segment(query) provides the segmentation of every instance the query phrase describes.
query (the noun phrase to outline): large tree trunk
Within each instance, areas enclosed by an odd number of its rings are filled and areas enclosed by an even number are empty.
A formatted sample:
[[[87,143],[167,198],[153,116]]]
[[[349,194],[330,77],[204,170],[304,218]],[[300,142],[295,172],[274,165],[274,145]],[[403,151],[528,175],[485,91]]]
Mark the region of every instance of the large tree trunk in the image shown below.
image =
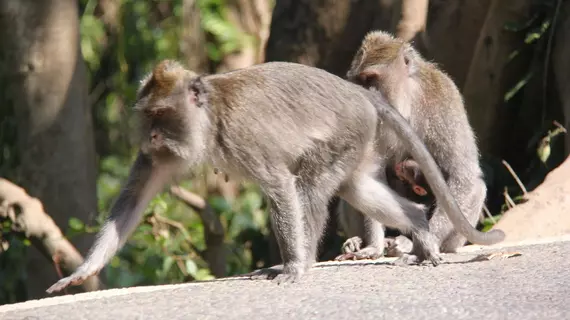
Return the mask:
[[[96,162],[91,115],[88,109],[86,72],[79,45],[78,1],[68,0],[5,0],[0,2],[0,35],[1,47],[0,72],[3,94],[0,104],[3,108],[13,108],[17,125],[17,150],[21,162],[14,180],[29,192],[30,196],[39,198],[56,223],[64,232],[67,228],[69,218],[74,216],[88,224],[97,212],[96,189]],[[30,248],[27,270],[28,291],[29,299],[44,296],[45,289],[58,279],[53,267],[37,250]],[[92,243],[92,236],[81,236],[71,241],[84,254]]]
[[[478,137],[480,149],[484,152],[501,155],[506,142],[506,125],[510,120],[507,111],[504,107],[504,94],[523,77],[529,61],[527,56],[521,55],[514,60],[510,60],[510,54],[523,44],[524,34],[507,31],[503,28],[507,22],[518,21],[524,21],[530,17],[530,1],[512,0],[493,0],[490,6],[475,47],[472,59],[467,72],[463,92],[470,121]]]
[[[226,12],[226,17],[239,31],[248,35],[253,39],[252,43],[247,43],[238,51],[224,57],[223,62],[216,72],[223,72],[246,67],[263,62],[265,58],[265,47],[269,33],[269,29],[271,21],[271,9],[269,1],[265,0],[231,0],[227,1]]]
[[[470,63],[474,56],[474,52],[480,32],[488,12],[491,0],[466,1],[448,0],[431,0],[429,4],[428,20],[426,33],[427,43],[422,51],[427,58],[435,60],[452,78],[459,88],[463,88],[469,67]]]
[[[277,0],[273,14],[270,33],[266,49],[266,61],[290,61],[318,67],[340,76],[344,76],[347,71],[353,56],[366,33],[373,29],[391,29],[392,21],[392,12],[394,4],[392,0],[374,1],[326,0],[321,1]]]
[[[206,36],[201,27],[201,20],[199,8],[196,0],[184,0],[182,5],[183,11],[183,37],[181,43],[181,51],[186,59],[186,63],[188,68],[198,73],[209,73],[209,62],[206,49]]]
[[[562,4],[559,14],[559,20],[553,27],[557,28],[552,55],[552,60],[554,73],[556,82],[555,84],[559,94],[559,98],[561,102],[564,116],[564,127],[568,130],[570,130],[570,90],[567,89],[570,87],[570,2],[565,0]],[[570,153],[570,139],[568,135],[565,136],[565,151],[566,155]]]

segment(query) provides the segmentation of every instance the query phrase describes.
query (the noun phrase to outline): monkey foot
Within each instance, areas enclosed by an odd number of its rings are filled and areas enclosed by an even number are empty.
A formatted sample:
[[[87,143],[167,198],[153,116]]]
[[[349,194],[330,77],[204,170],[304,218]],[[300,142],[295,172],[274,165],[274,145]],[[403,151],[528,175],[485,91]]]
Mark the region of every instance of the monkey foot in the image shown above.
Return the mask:
[[[284,284],[294,283],[298,281],[300,279],[301,275],[302,274],[296,273],[281,273],[276,276],[273,280],[273,282],[279,285]]]
[[[400,258],[393,262],[394,265],[403,266],[416,265],[420,264],[424,261],[427,260],[434,266],[438,266],[443,260],[441,256],[437,255],[430,255],[430,257],[426,258],[424,258],[414,254],[403,253],[400,257]]]
[[[271,280],[275,278],[280,274],[283,272],[283,267],[282,265],[278,265],[270,268],[259,269],[247,274],[245,274],[251,278],[249,279],[256,280]]]
[[[386,250],[386,257],[400,257],[404,254],[408,254],[412,251],[413,245],[412,241],[406,237],[402,235],[395,238],[385,238],[384,242]]]
[[[383,248],[371,247],[367,247],[355,252],[347,252],[336,257],[335,261],[358,260],[374,260],[379,258],[383,256]]]
[[[260,269],[247,274],[252,280],[271,280],[275,283],[280,284],[293,283],[299,280],[303,273],[302,269],[294,268],[284,268],[283,265],[278,265],[270,268]]]

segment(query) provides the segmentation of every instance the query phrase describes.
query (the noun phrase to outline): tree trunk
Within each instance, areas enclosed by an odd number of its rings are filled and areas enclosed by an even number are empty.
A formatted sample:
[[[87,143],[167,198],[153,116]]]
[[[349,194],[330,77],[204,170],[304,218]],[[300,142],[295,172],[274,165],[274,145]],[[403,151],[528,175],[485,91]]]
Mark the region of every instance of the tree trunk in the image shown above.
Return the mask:
[[[0,70],[4,92],[0,104],[4,108],[13,108],[17,125],[17,146],[20,163],[15,181],[33,197],[39,198],[58,226],[65,232],[70,217],[75,216],[88,224],[97,212],[96,189],[96,162],[91,114],[88,107],[86,70],[79,46],[78,2],[70,0],[5,0],[0,2],[0,37],[2,44]],[[45,295],[45,290],[58,279],[53,267],[35,249],[30,248],[27,270],[28,292],[29,298],[38,298]],[[83,255],[94,240],[90,236],[81,236],[71,240]]]
[[[223,72],[246,67],[263,62],[265,58],[265,47],[269,33],[269,29],[271,21],[271,8],[268,0],[231,0],[227,1],[226,12],[226,19],[230,22],[240,31],[252,37],[253,43],[246,43],[241,49],[234,53],[225,56],[222,63],[216,72]]]
[[[381,29],[388,30],[392,24],[392,12],[394,4],[393,0],[373,1],[326,0],[321,1],[277,0],[273,13],[271,28],[266,50],[266,61],[290,61],[318,67],[340,76],[344,76],[356,51],[360,45],[366,33],[373,29]]]
[[[562,3],[557,24],[552,27],[556,27],[556,33],[552,55],[552,61],[556,84],[560,99],[564,116],[564,127],[568,130],[570,130],[570,92],[568,89],[570,85],[570,2],[566,1]],[[567,156],[570,152],[570,139],[567,133],[565,137],[565,152]]]
[[[205,73],[209,72],[209,63],[206,48],[206,36],[201,27],[201,21],[199,9],[196,0],[184,0],[182,5],[183,9],[183,37],[181,43],[181,51],[186,60],[187,67],[197,73]]]
[[[497,137],[505,137],[506,124],[509,120],[506,108],[504,108],[504,95],[508,89],[524,77],[525,70],[529,63],[528,57],[522,55],[509,62],[511,53],[523,44],[524,34],[506,31],[503,27],[507,22],[516,21],[525,21],[530,15],[530,1],[512,0],[493,0],[478,38],[463,88],[463,93],[471,123],[478,137],[480,149],[484,152],[501,155],[506,142],[505,138],[501,139]]]
[[[427,42],[424,48],[420,48],[426,57],[435,61],[450,75],[459,88],[463,88],[470,64],[474,56],[474,52],[480,32],[488,12],[491,0],[480,0],[476,1],[464,0],[430,0],[426,34]]]

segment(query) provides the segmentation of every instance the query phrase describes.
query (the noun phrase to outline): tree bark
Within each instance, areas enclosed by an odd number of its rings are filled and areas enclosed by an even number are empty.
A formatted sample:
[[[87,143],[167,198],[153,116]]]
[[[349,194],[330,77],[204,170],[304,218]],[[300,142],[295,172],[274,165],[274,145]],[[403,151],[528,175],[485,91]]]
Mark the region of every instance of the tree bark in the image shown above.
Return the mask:
[[[78,3],[71,0],[5,0],[0,2],[0,37],[2,44],[0,64],[0,75],[4,93],[0,103],[3,108],[13,108],[17,125],[17,146],[20,162],[15,181],[33,197],[39,198],[60,229],[66,231],[70,217],[74,216],[88,224],[97,212],[96,189],[96,162],[91,114],[88,107],[86,69],[80,52],[79,37]],[[29,298],[38,298],[45,295],[45,290],[59,278],[38,251],[32,248],[29,253],[27,269]],[[92,236],[84,235],[71,240],[79,251],[85,253],[92,242]]]
[[[510,0],[493,0],[478,38],[463,88],[463,93],[471,123],[477,135],[480,149],[484,152],[501,155],[506,141],[497,137],[505,137],[506,124],[509,120],[506,108],[502,108],[504,101],[504,95],[508,89],[524,77],[526,68],[529,63],[528,57],[522,55],[513,60],[509,61],[509,56],[515,49],[523,44],[524,34],[506,31],[502,27],[509,21],[525,21],[530,15],[530,1]]]
[[[223,62],[216,72],[223,72],[246,67],[263,62],[265,58],[265,47],[269,33],[269,29],[271,21],[271,8],[268,0],[231,0],[226,2],[226,19],[234,25],[237,29],[253,38],[253,43],[247,43],[238,51],[224,57]]]
[[[570,2],[564,1],[561,6],[561,9],[558,16],[558,22],[554,26],[556,30],[552,55],[552,70],[553,68],[556,83],[555,83],[562,106],[562,110],[564,115],[564,127],[568,130],[570,130],[570,92],[568,89],[570,85]],[[570,139],[567,133],[565,136],[565,153],[567,156],[570,152]]]
[[[48,262],[43,264],[45,268],[52,268],[62,275],[59,271],[63,271],[69,274],[75,271],[84,261],[84,259],[74,246],[67,240],[53,220],[44,210],[41,202],[37,199],[29,196],[26,191],[7,180],[0,178],[0,218],[12,221],[12,231],[24,234],[26,238],[30,239],[36,249],[42,253]],[[87,279],[81,284],[80,288],[84,291],[91,291],[98,290],[101,286],[98,277],[94,276]],[[53,266],[49,267],[52,262]]]
[[[476,1],[464,0],[431,0],[429,4],[428,20],[427,24],[426,33],[427,42],[421,51],[428,59],[432,59],[438,63],[452,78],[459,88],[463,88],[470,64],[473,58],[476,45],[483,25],[488,13],[491,0],[480,0]]]
[[[206,43],[206,36],[201,27],[201,21],[199,9],[196,0],[184,0],[182,5],[183,11],[183,37],[181,43],[181,51],[186,60],[187,67],[197,73],[205,73],[209,72],[209,63],[205,45]]]
[[[394,4],[393,0],[373,1],[329,0],[317,1],[288,0],[277,0],[274,8],[269,38],[266,49],[266,61],[290,61],[318,67],[340,76],[344,76],[356,51],[360,45],[366,33],[373,29],[382,29],[387,30],[391,29]]]

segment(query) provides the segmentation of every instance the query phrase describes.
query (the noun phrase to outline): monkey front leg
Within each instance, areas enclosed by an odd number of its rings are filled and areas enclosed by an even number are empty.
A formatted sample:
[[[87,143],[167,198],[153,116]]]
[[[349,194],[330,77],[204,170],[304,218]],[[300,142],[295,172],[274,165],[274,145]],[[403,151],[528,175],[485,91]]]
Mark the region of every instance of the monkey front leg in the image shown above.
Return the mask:
[[[270,200],[270,214],[272,227],[278,244],[283,263],[283,267],[276,267],[258,270],[249,274],[252,279],[272,279],[278,284],[296,282],[307,271],[310,266],[307,255],[306,240],[303,219],[303,213],[301,207],[300,200],[296,189],[294,180],[291,179],[278,188],[274,188],[265,191]]]
[[[348,239],[343,244],[342,249],[343,253],[335,258],[336,261],[353,260],[378,259],[384,255],[385,242],[384,235],[384,228],[381,223],[363,214],[352,207],[346,201],[340,200],[338,209],[339,223]]]
[[[136,160],[131,169],[127,182],[113,206],[109,217],[98,234],[96,242],[91,249],[85,262],[70,276],[63,278],[46,290],[47,293],[57,292],[71,285],[79,285],[89,277],[98,273],[123,245],[126,240],[138,224],[146,207],[155,194],[161,190],[171,175],[172,169],[169,165],[153,166],[152,161],[146,155],[139,153]]]

